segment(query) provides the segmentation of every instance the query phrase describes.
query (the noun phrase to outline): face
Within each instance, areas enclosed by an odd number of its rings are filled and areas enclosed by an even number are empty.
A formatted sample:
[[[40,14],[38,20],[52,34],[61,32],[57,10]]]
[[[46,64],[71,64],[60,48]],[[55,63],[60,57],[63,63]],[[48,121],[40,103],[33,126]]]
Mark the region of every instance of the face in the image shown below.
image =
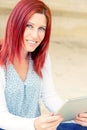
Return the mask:
[[[32,16],[29,20],[26,26],[26,28],[24,34],[24,40],[23,49],[27,52],[33,52],[40,44],[43,40],[45,36],[46,29],[47,23],[46,16],[44,14],[36,13],[33,15]]]

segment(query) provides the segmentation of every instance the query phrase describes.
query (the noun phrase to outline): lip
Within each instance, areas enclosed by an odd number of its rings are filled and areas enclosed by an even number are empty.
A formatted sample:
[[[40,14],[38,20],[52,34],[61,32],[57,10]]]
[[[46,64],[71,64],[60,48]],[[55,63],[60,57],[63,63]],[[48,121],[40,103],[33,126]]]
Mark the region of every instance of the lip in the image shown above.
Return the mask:
[[[26,40],[28,44],[34,45],[36,42],[31,40]]]

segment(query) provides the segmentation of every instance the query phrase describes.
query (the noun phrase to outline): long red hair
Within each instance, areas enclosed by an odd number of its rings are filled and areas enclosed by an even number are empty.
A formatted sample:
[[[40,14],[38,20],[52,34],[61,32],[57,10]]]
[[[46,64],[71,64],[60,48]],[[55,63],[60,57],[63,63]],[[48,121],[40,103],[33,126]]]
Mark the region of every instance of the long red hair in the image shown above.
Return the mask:
[[[38,0],[22,0],[18,2],[18,3],[12,11],[9,17],[6,28],[5,33],[5,37],[4,37],[2,46],[0,50],[0,65],[3,65],[10,62],[13,63],[13,62],[15,55],[20,59],[20,51],[22,46],[23,40],[24,30],[25,32],[26,25],[31,16],[35,13],[41,13],[45,15],[47,19],[47,26],[45,36],[41,44],[37,47],[35,51],[31,53],[31,57],[32,57],[34,64],[33,68],[40,77],[42,77],[42,75],[41,70],[44,64],[47,50],[48,50],[50,37],[51,31],[51,13],[49,8],[42,1]]]

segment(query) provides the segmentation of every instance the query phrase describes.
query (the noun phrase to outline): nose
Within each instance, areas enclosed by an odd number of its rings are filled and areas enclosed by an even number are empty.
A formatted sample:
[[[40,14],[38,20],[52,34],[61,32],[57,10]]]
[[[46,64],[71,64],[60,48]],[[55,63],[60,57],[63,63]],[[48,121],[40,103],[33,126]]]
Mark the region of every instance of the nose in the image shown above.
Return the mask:
[[[32,36],[34,40],[37,40],[39,36],[39,33],[37,29],[34,29],[32,32]]]

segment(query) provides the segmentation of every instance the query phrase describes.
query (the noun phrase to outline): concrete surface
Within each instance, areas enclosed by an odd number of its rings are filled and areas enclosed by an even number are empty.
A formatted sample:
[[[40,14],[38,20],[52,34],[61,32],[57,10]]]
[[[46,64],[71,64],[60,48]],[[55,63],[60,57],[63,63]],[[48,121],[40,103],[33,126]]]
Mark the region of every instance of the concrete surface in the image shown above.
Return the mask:
[[[67,42],[68,43],[63,43],[55,42],[51,41],[50,52],[52,65],[52,69],[53,77],[55,85],[56,92],[64,99],[68,99],[72,98],[81,97],[87,96],[87,47],[79,46],[78,44]],[[46,111],[48,110],[44,107],[43,103],[41,107],[42,113],[48,112]]]

